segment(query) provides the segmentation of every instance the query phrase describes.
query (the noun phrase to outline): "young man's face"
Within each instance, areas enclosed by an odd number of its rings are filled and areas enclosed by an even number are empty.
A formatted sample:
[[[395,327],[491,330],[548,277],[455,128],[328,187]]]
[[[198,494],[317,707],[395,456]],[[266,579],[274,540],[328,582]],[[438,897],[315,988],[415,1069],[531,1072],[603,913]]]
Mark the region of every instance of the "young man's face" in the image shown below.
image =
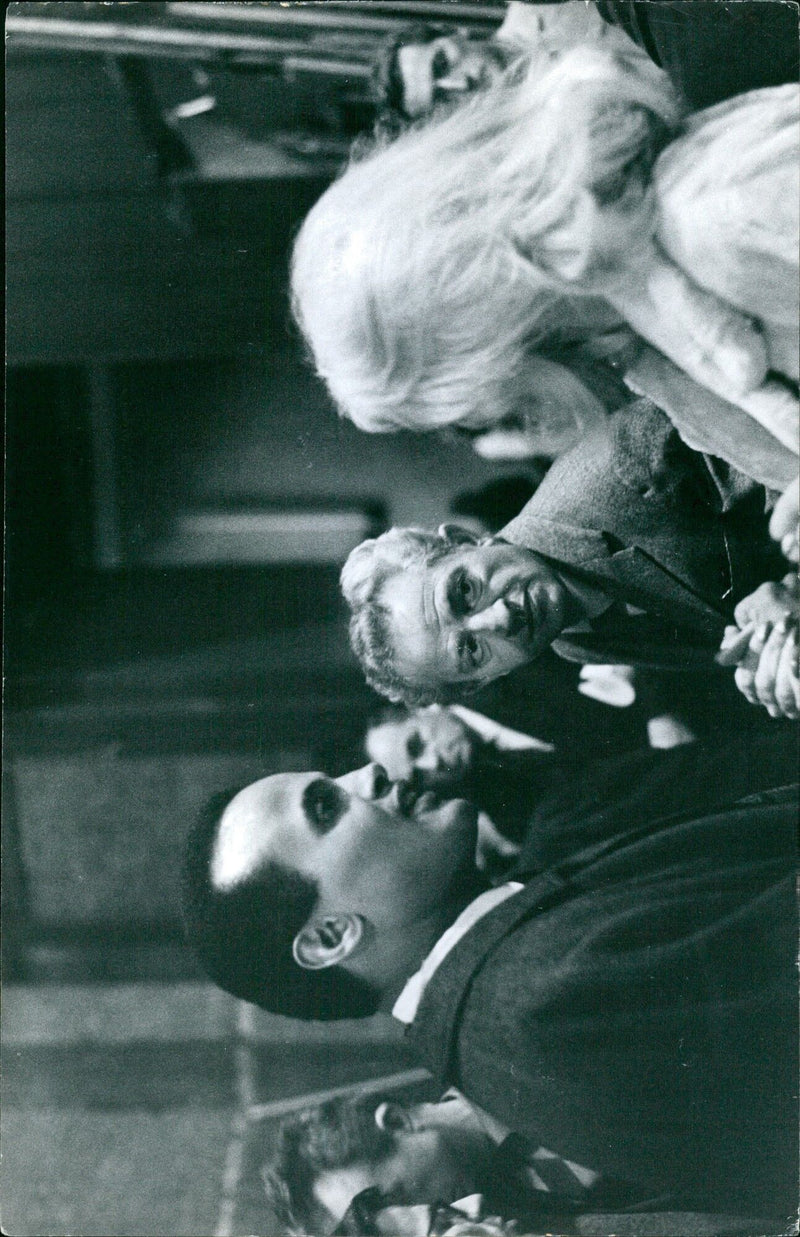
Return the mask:
[[[471,767],[477,738],[467,728],[462,721],[448,710],[435,706],[372,726],[366,736],[366,747],[369,757],[383,766],[393,780],[408,780],[415,774],[428,789],[442,789],[456,785],[466,777]]]
[[[508,58],[497,44],[488,39],[474,40],[455,33],[437,38],[428,43],[413,43],[400,47],[397,53],[397,70],[403,84],[403,110],[408,117],[415,119],[430,112],[436,103],[454,99],[496,79],[505,67]]]
[[[394,1205],[412,1205],[418,1203],[452,1202],[469,1194],[485,1189],[492,1170],[493,1144],[463,1100],[446,1101],[410,1106],[383,1103],[376,1108],[375,1120],[393,1131],[393,1149],[376,1161],[365,1159],[319,1174],[314,1187],[315,1197],[337,1221],[341,1219],[355,1196],[366,1188],[377,1187]]]
[[[431,792],[418,793],[405,783],[391,783],[380,765],[371,765],[335,780],[318,773],[280,774],[262,779],[238,793],[223,812],[211,866],[211,881],[218,888],[230,888],[272,860],[317,881],[319,913],[352,912],[368,918],[377,928],[387,932],[446,914],[448,892],[455,896],[459,884],[473,872],[478,810],[463,799],[443,799]]]
[[[500,541],[460,548],[429,565],[408,568],[386,580],[379,598],[390,614],[395,669],[408,682],[422,688],[435,689],[446,685],[469,684],[483,685],[522,666],[540,654],[560,634],[567,620],[568,593],[557,574],[531,551]]]

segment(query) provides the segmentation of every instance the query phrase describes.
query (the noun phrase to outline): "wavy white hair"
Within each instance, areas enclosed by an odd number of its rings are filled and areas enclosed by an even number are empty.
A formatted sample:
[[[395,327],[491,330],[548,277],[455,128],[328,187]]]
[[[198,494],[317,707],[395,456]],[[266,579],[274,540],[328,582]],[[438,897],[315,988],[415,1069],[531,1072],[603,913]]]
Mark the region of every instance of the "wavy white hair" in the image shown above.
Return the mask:
[[[524,368],[533,364],[524,386],[537,380],[530,349],[543,341],[585,338],[608,307],[599,299],[622,264],[651,232],[648,175],[657,144],[678,121],[678,104],[666,76],[633,45],[629,53],[579,47],[553,62],[527,57],[511,66],[502,79],[442,119],[435,117],[353,163],[314,206],[297,237],[292,264],[292,306],[320,373],[342,413],[365,430],[430,429],[453,424],[479,429],[511,412]]]

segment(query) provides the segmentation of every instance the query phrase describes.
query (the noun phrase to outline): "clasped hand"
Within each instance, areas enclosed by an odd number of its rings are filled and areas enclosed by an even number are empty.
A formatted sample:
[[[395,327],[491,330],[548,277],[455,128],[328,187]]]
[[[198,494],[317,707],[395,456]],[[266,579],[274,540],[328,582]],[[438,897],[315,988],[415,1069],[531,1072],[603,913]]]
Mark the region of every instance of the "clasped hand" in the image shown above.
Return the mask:
[[[764,706],[772,717],[797,719],[800,715],[800,584],[796,574],[790,572],[782,582],[766,582],[740,602],[733,614],[737,625],[727,627],[717,657],[718,664],[735,667],[735,680],[738,688],[750,703]]]

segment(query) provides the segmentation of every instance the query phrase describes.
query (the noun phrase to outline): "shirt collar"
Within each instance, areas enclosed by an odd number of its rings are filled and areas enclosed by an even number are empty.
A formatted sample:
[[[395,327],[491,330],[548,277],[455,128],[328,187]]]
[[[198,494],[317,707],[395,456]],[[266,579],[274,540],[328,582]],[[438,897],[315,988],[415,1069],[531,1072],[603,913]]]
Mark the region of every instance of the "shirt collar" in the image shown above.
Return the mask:
[[[445,958],[460,940],[478,921],[509,897],[523,888],[522,883],[510,881],[500,886],[482,893],[469,904],[438,940],[418,970],[407,982],[393,1006],[392,1015],[399,1021],[407,1025],[413,1022],[426,988],[432,976]]]

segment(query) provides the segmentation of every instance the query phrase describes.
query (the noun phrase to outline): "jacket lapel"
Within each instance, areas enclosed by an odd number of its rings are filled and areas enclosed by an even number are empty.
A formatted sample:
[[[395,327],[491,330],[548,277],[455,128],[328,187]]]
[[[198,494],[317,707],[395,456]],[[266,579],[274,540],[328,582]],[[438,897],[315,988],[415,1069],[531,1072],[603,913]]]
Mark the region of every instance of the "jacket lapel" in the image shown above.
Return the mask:
[[[413,1047],[421,1056],[426,1066],[437,1079],[458,1085],[457,1068],[455,1062],[455,1036],[462,1006],[468,994],[473,976],[481,966],[490,950],[523,920],[563,898],[568,884],[556,871],[552,870],[533,879],[523,890],[507,899],[477,922],[442,961],[425,989],[415,1021],[409,1026],[407,1034]]]
[[[663,667],[687,669],[700,664],[708,669],[710,645],[717,646],[725,619],[724,612],[710,603],[640,546],[625,546],[613,534],[548,520],[524,509],[502,532],[503,539],[525,547],[550,559],[557,566],[572,568],[589,583],[597,584],[616,601],[636,606],[650,616],[649,629],[647,620],[626,622],[626,616],[616,615],[608,630],[585,637],[580,634],[557,641],[553,648],[559,655],[575,661],[620,661]],[[695,649],[668,628],[677,627],[702,637],[703,648]]]
[[[502,532],[503,539],[523,546],[552,560],[556,564],[574,568],[598,578],[616,600],[629,603],[647,611],[657,610],[659,617],[677,624],[717,635],[724,613],[712,605],[644,550],[636,546],[625,546],[612,534],[565,524],[529,514],[524,509]]]
[[[703,599],[700,595],[640,547],[631,546],[593,563],[586,563],[583,568],[598,574],[611,585],[617,599],[658,615],[661,620],[716,635],[725,617],[724,612]]]
[[[613,537],[598,531],[554,521],[532,514],[525,508],[517,517],[504,527],[500,535],[503,540],[530,550],[566,565],[577,566],[592,562],[601,562],[611,557],[614,546],[620,544]]]

